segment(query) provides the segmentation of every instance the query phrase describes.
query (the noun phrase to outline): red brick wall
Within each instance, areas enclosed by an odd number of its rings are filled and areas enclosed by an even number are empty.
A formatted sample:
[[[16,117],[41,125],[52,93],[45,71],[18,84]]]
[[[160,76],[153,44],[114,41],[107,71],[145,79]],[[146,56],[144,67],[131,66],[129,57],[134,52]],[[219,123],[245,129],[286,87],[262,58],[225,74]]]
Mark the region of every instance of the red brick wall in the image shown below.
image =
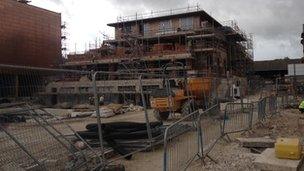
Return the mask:
[[[158,32],[159,34],[160,25],[160,21],[163,21],[161,20],[156,20],[147,22],[149,25],[149,36],[153,36],[157,35]],[[171,20],[173,30],[176,31],[178,27],[179,29],[180,27],[180,18],[183,18],[181,17],[173,17],[169,20]],[[191,16],[193,19],[193,27],[197,29],[198,28],[200,27],[200,16]],[[115,29],[115,39],[120,40],[121,40],[121,28],[120,30],[118,26]],[[132,23],[132,34],[139,34],[139,26],[134,23]]]
[[[31,66],[42,67],[52,67],[58,65],[61,60],[61,14],[56,13],[32,6],[20,3],[13,0],[0,0],[0,64],[7,64]]]

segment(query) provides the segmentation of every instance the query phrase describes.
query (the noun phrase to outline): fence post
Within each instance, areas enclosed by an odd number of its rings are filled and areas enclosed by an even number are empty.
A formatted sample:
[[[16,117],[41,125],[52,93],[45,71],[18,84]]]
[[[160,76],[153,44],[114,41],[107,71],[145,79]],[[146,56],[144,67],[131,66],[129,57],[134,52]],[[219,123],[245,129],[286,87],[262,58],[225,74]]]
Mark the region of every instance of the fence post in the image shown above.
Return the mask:
[[[144,109],[146,124],[148,136],[150,143],[152,143],[152,135],[151,131],[150,124],[148,116],[147,106],[146,101],[144,94],[142,80],[142,75],[140,75],[139,78],[140,87],[140,91],[142,99],[142,101]]]
[[[168,129],[169,131],[168,127],[165,131],[164,136],[164,148],[163,163],[163,171],[167,171],[167,143]]]
[[[98,73],[99,72],[94,72],[92,76],[93,76],[93,85],[94,99],[96,111],[97,123],[98,129],[98,133],[101,152],[102,160],[104,161],[105,159],[103,143],[103,138],[102,134],[101,121],[99,105],[98,93],[97,88],[96,80],[96,76]],[[102,164],[103,166],[103,163]]]
[[[204,156],[203,151],[203,137],[202,133],[201,120],[201,116],[199,113],[197,120],[197,131],[198,137],[197,142],[198,140],[198,145],[199,153],[200,157],[203,157]]]
[[[253,108],[254,108],[253,104],[246,104],[250,106],[250,111],[249,115],[250,113],[249,120],[249,130],[252,130],[253,120]]]
[[[221,135],[222,137],[225,136],[225,127],[227,116],[227,107],[229,104],[230,103],[226,104],[224,114],[222,127],[221,131]]]

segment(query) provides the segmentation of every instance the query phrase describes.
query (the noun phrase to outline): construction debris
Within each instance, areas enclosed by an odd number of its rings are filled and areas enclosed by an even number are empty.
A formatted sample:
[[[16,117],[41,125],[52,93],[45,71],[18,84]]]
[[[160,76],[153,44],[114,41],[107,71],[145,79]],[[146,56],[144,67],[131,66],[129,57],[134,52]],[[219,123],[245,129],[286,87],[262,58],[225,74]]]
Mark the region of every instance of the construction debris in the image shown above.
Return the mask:
[[[102,118],[108,118],[119,114],[123,114],[129,112],[136,112],[144,110],[142,109],[144,108],[140,106],[136,106],[132,104],[125,106],[121,104],[117,104],[111,103],[111,104],[100,107],[100,114]],[[96,111],[94,111],[94,113],[90,116],[95,117],[96,117]]]
[[[147,130],[146,123],[122,122],[113,122],[111,123],[102,124],[101,126],[103,133],[103,138],[106,142],[106,145],[112,148],[119,154],[123,156],[130,153],[130,149],[138,148],[142,148],[146,146],[144,139],[149,139]],[[87,130],[78,132],[78,133],[82,138],[87,140],[91,146],[97,146],[101,145],[97,142],[99,141],[98,130],[97,124],[88,124],[86,127]],[[158,137],[163,134],[162,123],[160,122],[154,122],[150,124],[151,130],[151,134],[153,138]],[[140,145],[140,142],[144,142],[144,146],[138,146],[138,142]],[[124,158],[131,159],[133,155],[129,155]]]
[[[108,118],[114,116],[115,116],[115,114],[112,109],[105,107],[100,107],[99,111],[100,113],[100,117],[104,118]],[[97,114],[95,110],[94,113],[90,116],[93,117],[97,117]]]
[[[237,139],[241,144],[242,147],[251,148],[273,148],[276,141],[272,139],[268,138],[237,138]]]
[[[62,102],[64,103],[59,103],[54,106],[54,108],[63,109],[71,109],[72,107],[72,103],[70,102]]]
[[[95,110],[95,106],[88,104],[81,104],[73,106],[74,111],[82,111]]]
[[[123,105],[121,104],[116,104],[112,103],[110,104],[102,107],[107,108],[112,110],[114,114],[121,114],[125,113],[123,110]]]
[[[268,148],[261,154],[257,158],[254,162],[255,167],[261,170],[276,171],[296,171],[303,170],[304,168],[302,168],[303,159],[299,160],[295,160],[279,159],[275,157],[275,149],[273,148]]]

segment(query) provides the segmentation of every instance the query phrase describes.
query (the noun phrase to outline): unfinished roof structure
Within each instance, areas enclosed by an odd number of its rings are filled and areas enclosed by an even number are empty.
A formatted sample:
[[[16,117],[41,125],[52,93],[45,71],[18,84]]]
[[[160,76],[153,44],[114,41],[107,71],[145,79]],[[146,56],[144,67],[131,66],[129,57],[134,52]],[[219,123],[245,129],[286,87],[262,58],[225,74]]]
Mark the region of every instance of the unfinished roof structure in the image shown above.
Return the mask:
[[[216,20],[203,10],[201,10],[197,7],[188,7],[190,8],[179,9],[125,17],[119,17],[117,22],[108,24],[108,26],[114,27],[115,31],[115,39],[111,40],[105,40],[102,46],[98,48],[92,49],[82,54],[70,54],[64,65],[69,68],[79,68],[94,69],[106,71],[117,71],[134,70],[142,72],[150,72],[159,73],[162,66],[172,60],[182,62],[186,67],[189,74],[196,74],[210,76],[225,76],[228,71],[231,75],[246,76],[253,65],[252,42],[250,38],[245,35],[233,21],[222,24]],[[171,68],[173,75],[178,75],[178,71],[182,68]],[[125,64],[135,64],[131,61],[136,61],[141,67],[122,65]]]

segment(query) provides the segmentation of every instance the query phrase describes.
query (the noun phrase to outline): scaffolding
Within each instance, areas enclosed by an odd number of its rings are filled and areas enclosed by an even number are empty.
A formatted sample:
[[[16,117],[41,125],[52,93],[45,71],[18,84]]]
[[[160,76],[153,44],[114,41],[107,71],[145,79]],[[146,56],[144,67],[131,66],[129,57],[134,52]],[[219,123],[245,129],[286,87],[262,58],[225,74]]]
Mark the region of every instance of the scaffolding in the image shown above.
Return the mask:
[[[248,74],[252,64],[253,58],[253,46],[252,35],[248,35],[238,26],[237,22],[232,20],[221,22],[217,21],[198,6],[187,6],[189,7],[141,14],[137,14],[130,16],[121,16],[117,18],[117,23],[112,23],[107,25],[115,27],[115,39],[109,40],[105,40],[101,47],[90,49],[87,53],[78,55],[71,55],[67,63],[70,66],[82,64],[84,65],[93,64],[98,65],[102,71],[136,72],[147,72],[157,74],[161,73],[162,66],[171,61],[182,62],[185,66],[189,75],[198,76],[226,77],[228,75],[234,75],[244,77]],[[173,77],[179,77],[182,68],[175,67],[170,69],[170,75]],[[159,27],[148,22],[151,20],[160,22]],[[196,16],[189,19],[192,15]]]

